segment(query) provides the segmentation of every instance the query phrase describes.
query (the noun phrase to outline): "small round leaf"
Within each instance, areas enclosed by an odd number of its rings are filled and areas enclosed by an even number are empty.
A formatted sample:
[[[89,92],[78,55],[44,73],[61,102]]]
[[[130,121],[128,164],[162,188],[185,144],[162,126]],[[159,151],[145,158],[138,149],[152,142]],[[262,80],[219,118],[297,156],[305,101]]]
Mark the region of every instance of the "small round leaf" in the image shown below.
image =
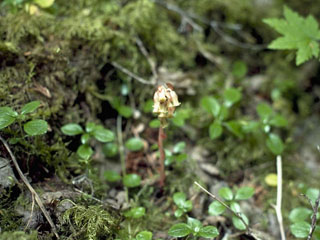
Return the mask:
[[[217,138],[220,137],[223,131],[222,124],[217,121],[216,121],[210,125],[209,130],[209,135],[212,140]]]
[[[141,182],[141,177],[139,175],[135,174],[128,174],[123,177],[123,182],[124,186],[125,186],[129,188],[131,188],[139,186]]]
[[[67,124],[62,127],[61,126],[61,130],[65,135],[72,136],[73,136],[83,133],[83,130],[81,126],[77,124],[71,123],[69,124]]]
[[[90,135],[86,133],[82,135],[81,136],[81,143],[83,144],[87,144],[90,138]]]
[[[201,99],[201,105],[207,112],[212,114],[215,117],[217,117],[220,111],[221,107],[217,100],[215,98],[208,96],[206,96]]]
[[[235,88],[229,88],[224,91],[224,96],[225,104],[227,107],[231,107],[234,103],[238,102],[242,97],[241,91]]]
[[[308,235],[311,227],[309,223],[304,221],[299,221],[301,222],[297,222],[291,225],[290,224],[290,229],[293,235],[298,238],[306,238]]]
[[[218,192],[221,197],[225,199],[230,201],[231,200],[233,199],[233,194],[230,188],[226,187],[221,187],[223,188],[220,188]]]
[[[269,149],[273,154],[277,155],[281,155],[284,149],[284,145],[281,139],[278,135],[274,134],[270,134],[266,142],[266,144]]]
[[[120,180],[121,178],[121,177],[117,172],[109,170],[108,170],[104,172],[104,176],[107,181],[111,182],[115,182]]]
[[[103,145],[102,150],[102,151],[106,157],[113,157],[117,155],[118,153],[118,148],[117,144],[113,143],[107,143]]]
[[[209,207],[208,211],[209,215],[216,216],[220,215],[225,211],[226,207],[221,204],[221,203],[217,201],[213,201],[209,206]]]
[[[0,129],[2,129],[8,126],[13,123],[18,115],[18,113],[14,111],[9,107],[0,107]]]
[[[143,232],[139,232],[136,236],[136,240],[152,240],[152,238],[153,234],[151,232],[147,231],[141,231]]]
[[[127,140],[125,144],[126,148],[127,148],[131,151],[139,151],[143,149],[144,145],[143,141],[139,138],[135,138],[135,137],[133,138],[129,138],[131,139]]]
[[[298,207],[300,208],[295,208],[290,212],[289,217],[290,221],[294,223],[297,222],[301,222],[305,220],[311,216],[312,212],[310,209],[302,207]]]
[[[219,234],[218,229],[216,227],[212,226],[207,226],[202,228],[201,228],[198,234],[198,236],[206,238],[214,238],[218,236]]]
[[[245,230],[246,228],[245,224],[241,221],[243,220],[240,220],[240,218],[233,216],[232,219],[233,224],[235,227],[236,228],[240,230]],[[240,213],[242,218],[246,224],[249,224],[249,221],[245,214]]]
[[[171,227],[168,232],[168,235],[175,237],[184,237],[190,234],[191,232],[192,234],[192,231],[189,225],[188,225],[184,223],[178,223],[180,224],[176,224]]]
[[[33,136],[45,134],[47,132],[48,128],[48,123],[44,120],[34,120],[30,121],[25,124],[24,125],[24,130],[29,136]]]
[[[104,143],[113,141],[115,137],[113,132],[100,126],[101,127],[98,127],[94,130],[93,135],[97,140]]]
[[[82,145],[77,149],[77,153],[82,159],[87,160],[92,156],[93,152],[92,148],[88,145],[84,144]]]
[[[136,207],[134,208],[133,208],[126,212],[124,214],[125,217],[135,218],[135,219],[143,217],[145,215],[146,209],[143,207]]]
[[[244,200],[252,197],[253,196],[255,191],[254,188],[250,187],[241,187],[241,188],[237,190],[235,198],[237,200]]]
[[[33,101],[31,102],[30,102],[23,106],[22,110],[21,108],[21,113],[22,115],[34,112],[40,105],[41,104],[40,101]]]

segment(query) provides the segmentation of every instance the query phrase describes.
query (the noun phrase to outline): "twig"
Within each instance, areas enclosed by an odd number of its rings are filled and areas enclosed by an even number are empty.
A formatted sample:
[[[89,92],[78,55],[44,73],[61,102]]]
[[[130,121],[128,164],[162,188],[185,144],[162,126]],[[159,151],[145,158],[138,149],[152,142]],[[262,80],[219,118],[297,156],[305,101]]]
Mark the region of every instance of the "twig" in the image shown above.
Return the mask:
[[[165,152],[163,146],[163,139],[165,135],[164,136],[164,131],[162,126],[159,127],[158,140],[158,146],[160,153],[160,182],[159,182],[161,189],[164,185],[165,179],[165,168],[164,164],[165,160]]]
[[[56,227],[51,218],[49,214],[45,208],[39,196],[22,172],[15,157],[6,141],[0,136],[0,139],[3,144],[8,152],[11,158],[20,177],[27,187],[35,199],[35,200],[37,203],[42,212],[49,223],[55,236],[59,239],[59,235],[58,235]]]
[[[311,227],[308,235],[307,240],[311,240],[313,233],[316,227],[317,218],[317,214],[320,202],[320,192],[319,190],[319,194],[316,200],[314,205],[311,205],[313,210],[313,213],[311,219],[312,219],[311,222]]]
[[[284,240],[286,239],[283,225],[283,220],[281,211],[282,193],[282,160],[281,156],[278,155],[277,158],[277,199],[276,206],[272,206],[275,208],[276,212],[277,218],[279,225],[281,237],[282,240]]]
[[[218,22],[213,20],[209,20],[205,18],[201,17],[196,14],[192,13],[187,13],[177,6],[167,3],[161,0],[151,0],[154,2],[158,4],[163,6],[169,10],[173,11],[179,14],[183,20],[187,21],[195,30],[199,31],[203,31],[202,27],[193,21],[197,20],[202,23],[208,25],[220,36],[227,42],[231,44],[241,48],[255,50],[259,50],[263,49],[267,46],[265,45],[243,43],[232,37],[227,34],[220,29],[220,27],[236,31],[242,30],[242,26],[238,24],[231,24]]]
[[[155,85],[155,81],[148,81],[144,79],[133,73],[126,68],[117,63],[118,62],[113,61],[112,63],[111,61],[111,65],[112,65],[119,70],[136,80],[140,82],[141,83],[149,85]]]
[[[217,201],[230,211],[233,215],[240,219],[241,222],[245,225],[247,234],[250,235],[251,235],[251,231],[248,225],[244,220],[239,212],[236,212],[231,209],[228,205],[207,190],[197,182],[194,182],[198,187],[210,196],[215,200]]]
[[[157,82],[158,80],[158,74],[156,69],[156,65],[154,61],[150,58],[150,56],[147,51],[146,48],[145,48],[143,43],[139,37],[136,37],[135,40],[140,50],[147,60],[149,64],[155,81]]]

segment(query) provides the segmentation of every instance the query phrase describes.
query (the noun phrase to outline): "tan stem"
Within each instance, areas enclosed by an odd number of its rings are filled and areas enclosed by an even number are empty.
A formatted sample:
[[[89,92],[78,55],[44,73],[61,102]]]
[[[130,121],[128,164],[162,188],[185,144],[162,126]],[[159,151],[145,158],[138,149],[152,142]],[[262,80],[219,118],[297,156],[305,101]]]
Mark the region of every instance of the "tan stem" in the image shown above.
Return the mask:
[[[159,180],[160,187],[163,187],[165,182],[165,168],[164,164],[165,160],[165,152],[163,146],[164,131],[162,126],[160,126],[159,129],[158,140],[158,144],[160,155],[160,182]]]

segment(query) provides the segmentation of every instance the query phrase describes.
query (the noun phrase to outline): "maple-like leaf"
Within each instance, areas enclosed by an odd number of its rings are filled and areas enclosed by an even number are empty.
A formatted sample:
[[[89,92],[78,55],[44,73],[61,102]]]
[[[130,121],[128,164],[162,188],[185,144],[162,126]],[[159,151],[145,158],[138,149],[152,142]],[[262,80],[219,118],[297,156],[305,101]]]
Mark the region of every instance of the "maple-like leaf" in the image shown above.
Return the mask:
[[[271,42],[268,47],[271,49],[297,49],[296,64],[299,65],[310,59],[314,57],[318,58],[320,50],[319,47],[320,34],[319,27],[317,20],[311,15],[305,18],[300,15],[289,8],[285,6],[284,9],[284,19],[271,18],[262,20],[267,24],[272,27],[278,32],[283,35]]]

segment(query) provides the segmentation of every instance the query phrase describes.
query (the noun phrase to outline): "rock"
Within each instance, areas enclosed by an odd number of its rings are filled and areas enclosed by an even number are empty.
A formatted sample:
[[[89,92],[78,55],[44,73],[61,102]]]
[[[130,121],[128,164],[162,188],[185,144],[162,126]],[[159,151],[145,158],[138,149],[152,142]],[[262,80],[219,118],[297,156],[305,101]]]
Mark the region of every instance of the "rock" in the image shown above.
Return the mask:
[[[17,180],[15,177],[15,176],[10,165],[10,161],[4,158],[0,157],[0,186],[1,188],[5,188],[9,187],[14,184]]]

